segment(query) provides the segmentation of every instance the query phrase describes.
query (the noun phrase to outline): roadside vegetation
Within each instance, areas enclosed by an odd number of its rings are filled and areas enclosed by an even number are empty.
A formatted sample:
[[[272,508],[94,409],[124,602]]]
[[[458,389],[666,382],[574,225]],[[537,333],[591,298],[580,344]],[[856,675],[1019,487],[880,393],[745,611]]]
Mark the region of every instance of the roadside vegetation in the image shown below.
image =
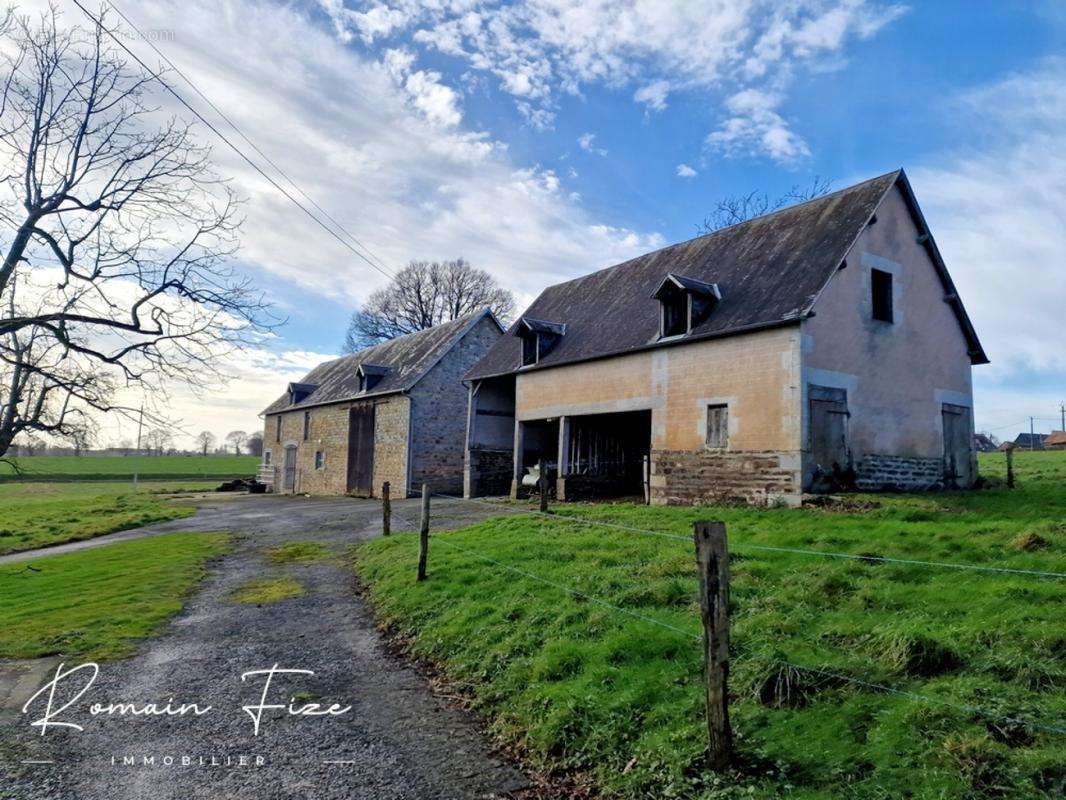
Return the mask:
[[[225,552],[228,538],[224,534],[176,533],[0,566],[0,658],[33,658],[47,656],[101,660],[125,657],[134,651],[137,640],[155,633],[181,606],[190,589],[204,576],[206,561]]]
[[[201,479],[219,480],[253,476],[260,460],[257,456],[211,455],[169,456],[35,456],[9,459],[12,463],[0,462],[0,481],[86,481],[131,480],[136,471],[141,480]]]
[[[274,564],[304,564],[322,560],[330,556],[330,550],[320,543],[311,541],[297,541],[271,548],[267,552],[268,559]]]
[[[493,721],[493,731],[543,769],[585,772],[610,797],[896,798],[1061,797],[1066,789],[1066,735],[1045,728],[1066,729],[1066,580],[758,550],[762,546],[1066,573],[1066,453],[1018,453],[1016,491],[1001,487],[1002,453],[981,458],[991,488],[976,492],[917,495],[854,495],[835,505],[798,510],[721,507],[683,508],[574,504],[555,507],[559,520],[533,515],[504,517],[431,538],[428,581],[414,582],[418,535],[400,534],[358,547],[355,562],[383,619],[408,640],[413,654],[439,664]],[[566,520],[567,515],[689,538],[695,519],[722,519],[728,523],[732,577],[731,711],[737,746],[736,769],[717,777],[701,766],[706,744],[694,555],[691,543]],[[935,702],[890,694],[849,678],[921,695]]]
[[[241,586],[230,595],[230,599],[236,602],[256,604],[271,603],[303,595],[306,590],[302,583],[291,577],[254,579]]]
[[[136,489],[130,484],[120,486],[112,483],[54,483],[0,483],[0,555],[94,537],[122,530],[185,517],[196,512],[191,505],[173,503],[172,499],[187,491],[214,489],[215,483],[140,483]]]

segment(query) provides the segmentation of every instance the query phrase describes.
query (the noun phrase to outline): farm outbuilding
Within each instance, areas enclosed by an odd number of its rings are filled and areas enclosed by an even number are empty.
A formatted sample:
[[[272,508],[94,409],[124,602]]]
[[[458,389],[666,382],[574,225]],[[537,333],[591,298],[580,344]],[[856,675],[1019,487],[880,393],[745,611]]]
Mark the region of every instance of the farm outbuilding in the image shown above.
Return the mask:
[[[646,482],[652,503],[687,503],[723,499],[797,504],[803,492],[848,489],[920,489],[971,486],[976,477],[971,367],[988,361],[902,169],[848,188],[547,288],[471,371],[466,464],[466,494],[523,493],[532,482],[530,473],[542,459],[559,498],[641,495]]]
[[[336,495],[379,496],[382,484],[389,481],[392,495],[403,498],[426,481],[437,491],[458,492],[462,489],[467,393],[462,377],[502,335],[502,328],[490,310],[486,309],[456,320],[401,337],[319,365],[299,381],[290,383],[284,393],[264,411],[264,452],[259,477],[276,492]]]

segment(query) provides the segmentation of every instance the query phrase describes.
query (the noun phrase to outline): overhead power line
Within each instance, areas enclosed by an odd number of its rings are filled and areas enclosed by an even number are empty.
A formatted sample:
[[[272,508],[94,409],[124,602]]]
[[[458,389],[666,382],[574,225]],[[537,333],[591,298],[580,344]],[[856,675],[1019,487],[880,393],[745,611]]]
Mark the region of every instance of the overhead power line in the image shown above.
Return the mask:
[[[204,124],[243,160],[319,226],[345,247],[375,270],[391,280],[395,276],[347,241],[283,187],[230,139],[151,68],[133,51],[103,24],[102,20],[87,9],[80,0],[71,0],[74,4],[161,85]],[[322,209],[257,147],[226,117],[209,101],[211,106],[282,175],[317,208]],[[326,214],[339,229],[356,241],[355,237],[343,229],[333,218]],[[128,20],[118,9],[110,5],[122,18]],[[203,97],[201,92],[193,85],[194,90]],[[359,244],[374,256],[365,245]],[[171,62],[159,53],[166,62]],[[188,78],[181,76],[192,85]],[[182,74],[175,66],[175,71]]]

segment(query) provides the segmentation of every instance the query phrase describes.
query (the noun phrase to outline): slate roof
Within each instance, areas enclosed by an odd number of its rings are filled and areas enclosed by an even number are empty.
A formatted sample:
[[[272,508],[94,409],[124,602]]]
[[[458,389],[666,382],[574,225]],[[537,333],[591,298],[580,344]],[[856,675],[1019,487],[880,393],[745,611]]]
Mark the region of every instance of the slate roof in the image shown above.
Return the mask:
[[[1019,433],[1013,443],[1020,448],[1044,449],[1043,448],[1047,436],[1046,434],[1038,433],[1033,434],[1027,433]]]
[[[320,364],[300,380],[299,384],[310,384],[315,387],[311,394],[299,402],[291,405],[287,392],[276,400],[261,413],[265,415],[288,410],[389,394],[409,390],[485,315],[496,321],[490,310],[486,308],[452,321],[421,331],[396,338],[343,357]],[[372,390],[360,393],[357,371],[365,362],[368,372],[378,372],[383,368],[387,370]]]
[[[716,231],[546,289],[522,316],[566,325],[566,335],[535,365],[521,368],[521,341],[514,335],[502,337],[465,376],[477,379],[554,366],[797,322],[809,314],[815,301],[886,194],[899,184],[934,264],[968,342],[972,363],[988,362],[901,169],[833,193]],[[650,298],[669,273],[716,285],[723,295],[712,313],[686,336],[659,342],[659,304]]]

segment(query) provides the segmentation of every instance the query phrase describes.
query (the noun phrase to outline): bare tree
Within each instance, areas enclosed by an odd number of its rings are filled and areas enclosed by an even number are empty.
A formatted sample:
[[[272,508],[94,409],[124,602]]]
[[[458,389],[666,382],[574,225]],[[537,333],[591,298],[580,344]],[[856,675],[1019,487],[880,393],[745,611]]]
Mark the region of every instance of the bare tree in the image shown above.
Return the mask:
[[[514,310],[515,301],[511,292],[501,287],[487,271],[476,268],[461,258],[453,261],[439,262],[412,261],[400,271],[389,285],[373,292],[352,316],[342,349],[349,353],[395,337],[419,331],[465,315],[487,306],[502,320],[507,320]]]
[[[97,431],[94,425],[89,424],[78,427],[69,434],[69,438],[74,448],[74,456],[81,456],[83,451],[91,448],[97,438]]]
[[[8,226],[0,272],[0,382],[5,416],[0,423],[0,457],[20,430],[68,434],[68,426],[91,412],[135,413],[113,400],[116,388],[133,385],[159,399],[171,378],[200,387],[220,379],[219,360],[273,324],[262,298],[227,263],[237,247],[237,198],[210,169],[209,150],[197,144],[188,126],[174,119],[162,121],[147,97],[157,76],[130,68],[111,42],[118,35],[106,22],[89,30],[62,27],[59,12],[53,7],[36,20],[16,17],[0,34],[0,225]]]
[[[173,435],[167,428],[158,427],[149,430],[144,437],[144,443],[149,455],[153,453],[162,456],[166,451],[172,447],[173,441]]]
[[[196,437],[197,444],[201,451],[201,455],[206,456],[210,449],[214,447],[216,440],[215,435],[209,431],[206,430],[199,433]]]
[[[714,209],[697,227],[697,234],[702,235],[784,208],[791,205],[825,195],[830,191],[831,181],[816,175],[808,186],[794,185],[789,190],[773,201],[768,194],[757,190],[745,195],[732,195],[719,200]]]
[[[260,457],[262,456],[264,447],[263,444],[263,434],[260,432],[254,432],[248,438],[246,444],[246,448],[249,455]]]
[[[239,430],[234,430],[226,435],[226,441],[230,443],[233,446],[235,455],[240,456],[241,454],[241,449],[248,437],[248,435],[245,431]]]

